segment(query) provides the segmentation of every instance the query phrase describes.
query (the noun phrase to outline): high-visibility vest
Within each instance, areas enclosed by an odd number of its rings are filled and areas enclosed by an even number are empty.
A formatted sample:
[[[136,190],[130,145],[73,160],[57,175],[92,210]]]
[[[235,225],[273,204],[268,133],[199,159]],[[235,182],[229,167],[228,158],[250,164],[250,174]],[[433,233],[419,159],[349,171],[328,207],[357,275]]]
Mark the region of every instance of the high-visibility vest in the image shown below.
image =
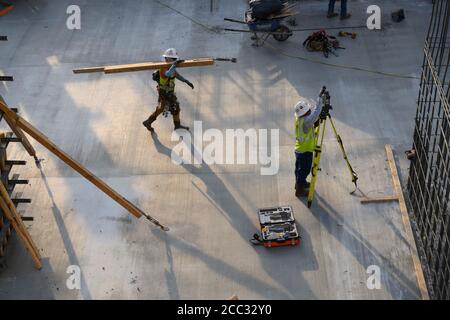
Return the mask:
[[[304,121],[304,117],[297,117],[295,123],[295,133],[296,137],[295,150],[297,152],[313,152],[315,149],[316,141],[315,143],[315,138],[314,127],[313,127],[306,133],[304,133],[303,127]]]
[[[160,69],[159,72],[159,86],[160,90],[164,90],[166,92],[174,92],[175,90],[175,74],[171,77],[166,77],[165,74],[166,69]]]

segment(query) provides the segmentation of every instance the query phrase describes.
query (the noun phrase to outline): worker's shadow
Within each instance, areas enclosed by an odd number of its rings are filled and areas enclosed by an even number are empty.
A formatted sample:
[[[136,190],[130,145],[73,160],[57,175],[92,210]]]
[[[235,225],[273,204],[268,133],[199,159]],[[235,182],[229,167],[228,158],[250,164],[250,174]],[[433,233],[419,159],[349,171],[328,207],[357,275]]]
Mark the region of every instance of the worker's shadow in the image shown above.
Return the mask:
[[[278,283],[283,290],[279,290],[268,284],[240,271],[233,266],[227,265],[222,261],[214,257],[205,254],[184,240],[170,241],[176,247],[193,255],[202,260],[216,271],[221,273],[240,283],[246,283],[254,292],[265,293],[266,298],[287,299],[299,298],[304,299],[310,299],[316,296],[303,277],[301,272],[319,269],[314,253],[309,235],[306,230],[300,229],[303,244],[295,248],[287,247],[276,250],[266,250],[263,246],[256,247],[262,266],[274,281]],[[205,194],[194,182],[193,185],[229,222],[246,242],[256,231],[257,219],[255,214],[255,224],[250,220],[244,210],[229,191],[223,182],[217,175],[206,163],[202,162],[200,167],[189,164],[181,164],[186,170],[202,180],[207,189]],[[152,133],[152,137],[156,151],[171,158],[172,150],[161,143],[156,133]],[[285,268],[289,268],[290,272],[284,272]],[[162,237],[161,232],[155,232]],[[299,276],[292,277],[294,273]]]
[[[229,221],[243,238],[248,240],[250,235],[255,231],[255,226],[247,217],[246,213],[238,203],[232,194],[228,190],[224,183],[210,167],[210,166],[203,162],[199,165],[187,164],[182,162],[180,165],[187,171],[199,178],[207,188],[206,194],[193,182],[193,187],[203,194],[214,207]],[[171,159],[172,150],[161,143],[156,132],[151,134],[155,147],[158,152],[165,155]],[[192,149],[194,146],[188,146],[189,149],[194,153]]]

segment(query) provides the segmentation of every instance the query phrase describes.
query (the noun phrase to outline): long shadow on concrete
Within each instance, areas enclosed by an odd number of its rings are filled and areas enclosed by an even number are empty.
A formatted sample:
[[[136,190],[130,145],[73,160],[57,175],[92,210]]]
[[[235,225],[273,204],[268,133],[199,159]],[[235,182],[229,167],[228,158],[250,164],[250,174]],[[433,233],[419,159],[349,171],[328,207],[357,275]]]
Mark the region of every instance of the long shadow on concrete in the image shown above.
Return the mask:
[[[81,267],[81,265],[79,261],[70,238],[70,236],[63,219],[62,214],[55,202],[54,197],[43,170],[39,167],[40,174],[46,190],[50,199],[52,203],[52,210],[54,218],[59,230],[67,254],[68,260],[70,265],[75,265]],[[91,300],[92,299],[89,288],[81,271],[81,288],[80,292],[83,298],[87,300]]]
[[[176,276],[173,265],[173,256],[171,246],[169,241],[167,237],[165,237],[160,234],[157,235],[164,240],[164,241],[166,249],[166,254],[169,267],[169,268],[170,269],[165,271],[165,277],[167,285],[169,297],[172,300],[178,300],[180,299],[177,281]]]
[[[236,267],[222,260],[205,253],[194,245],[181,238],[178,238],[159,229],[153,228],[152,229],[153,234],[162,240],[166,242],[168,246],[172,245],[176,248],[200,260],[217,273],[219,273],[237,283],[243,284],[245,283],[247,287],[258,294],[264,295],[268,298],[273,298],[274,294],[280,299],[290,299],[291,297],[284,292],[279,290],[279,289],[264,282],[251,275],[240,270]],[[177,287],[173,287],[173,281],[168,281],[169,288],[169,292],[174,291],[178,291]]]
[[[239,283],[244,283],[251,289],[259,294],[264,294],[267,298],[286,299],[296,298],[301,294],[302,298],[314,299],[314,294],[302,276],[302,271],[317,269],[317,263],[311,246],[305,246],[305,251],[300,255],[292,248],[281,248],[276,251],[259,251],[260,259],[263,267],[273,280],[280,284],[284,290],[282,291],[256,278],[221,260],[206,254],[184,240],[162,233],[155,229],[154,233],[165,241],[167,247],[169,242],[176,247],[200,259],[214,270]],[[211,169],[207,164],[203,162],[199,173],[198,167],[188,164],[180,164],[189,172],[202,180],[207,187],[206,194],[202,193],[230,223],[238,232],[243,239],[248,240],[255,231],[255,226],[249,219],[246,213],[226,187],[221,179]],[[156,133],[152,133],[152,137],[156,150],[170,158],[172,150],[161,143]],[[310,238],[306,230],[302,230],[303,241],[310,243]],[[170,291],[173,286],[175,277],[172,275],[167,278]],[[307,257],[308,262],[301,261],[301,256]],[[297,275],[292,277],[293,269]],[[255,250],[266,250],[262,247]],[[288,265],[290,272],[286,273]],[[171,260],[170,255],[169,264]]]
[[[31,260],[17,237],[12,236],[16,238],[10,240],[5,256],[0,258],[0,274],[1,278],[0,285],[0,300],[31,299],[56,299],[51,287],[45,275],[50,275],[54,272],[48,258],[42,258],[43,269],[39,270],[35,269]],[[18,272],[16,266],[20,266],[20,271],[21,275],[18,277]],[[26,279],[26,284],[22,284],[23,279]],[[34,275],[40,273],[39,277]]]
[[[223,182],[211,169],[206,163],[202,162],[200,171],[195,165],[182,163],[181,166],[189,172],[202,180],[207,187],[207,199],[211,201],[215,207],[221,209],[218,211],[225,215],[228,220],[230,220],[233,225],[242,237],[247,240],[254,229],[254,225],[248,218],[245,212],[226,187]],[[152,137],[156,150],[160,153],[165,155],[170,158],[172,150],[161,143],[156,133],[152,133]]]
[[[402,298],[403,299],[420,299],[420,295],[418,289],[417,284],[408,279],[400,270],[393,265],[393,262],[386,258],[373,246],[355,229],[345,222],[342,216],[328,204],[326,200],[316,193],[315,196],[317,200],[316,204],[313,208],[313,214],[333,237],[337,240],[350,251],[355,258],[365,269],[370,265],[378,265],[383,271],[389,273],[389,277],[382,277],[382,281],[387,291],[391,294],[394,299]]]

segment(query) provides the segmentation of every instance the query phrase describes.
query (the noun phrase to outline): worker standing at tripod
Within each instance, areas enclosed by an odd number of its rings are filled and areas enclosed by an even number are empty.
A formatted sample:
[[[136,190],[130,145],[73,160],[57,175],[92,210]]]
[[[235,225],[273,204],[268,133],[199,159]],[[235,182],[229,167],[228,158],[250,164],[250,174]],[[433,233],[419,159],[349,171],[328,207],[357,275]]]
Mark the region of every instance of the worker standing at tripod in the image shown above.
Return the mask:
[[[188,80],[181,76],[176,69],[177,63],[181,62],[175,48],[168,48],[162,56],[165,61],[173,64],[168,68],[163,68],[154,72],[153,75],[153,80],[157,82],[158,100],[158,104],[155,111],[151,114],[149,118],[142,123],[149,131],[153,132],[154,130],[152,124],[161,113],[165,113],[165,117],[170,112],[173,118],[174,129],[184,129],[189,130],[188,127],[181,125],[180,116],[180,108],[178,100],[175,94],[175,78],[185,83],[193,89],[194,89],[194,85]]]
[[[305,99],[301,99],[295,106],[295,135],[296,139],[295,146],[295,155],[296,159],[295,168],[295,176],[296,180],[295,187],[295,194],[297,197],[302,196],[306,196],[310,185],[306,179],[311,171],[313,159],[313,153],[316,147],[316,141],[315,124],[324,111],[328,112],[329,111],[324,104],[322,99],[323,93],[323,88],[315,106]]]

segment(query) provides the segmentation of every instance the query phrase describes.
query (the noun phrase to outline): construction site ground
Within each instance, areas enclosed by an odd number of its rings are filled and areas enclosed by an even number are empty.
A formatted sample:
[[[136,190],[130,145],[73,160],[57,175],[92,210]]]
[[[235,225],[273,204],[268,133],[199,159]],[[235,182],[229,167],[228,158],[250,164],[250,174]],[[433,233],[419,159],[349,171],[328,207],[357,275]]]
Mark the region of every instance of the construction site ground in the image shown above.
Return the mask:
[[[350,195],[353,185],[332,131],[328,128],[314,202],[311,208],[294,196],[294,106],[300,97],[316,97],[322,85],[327,85],[332,97],[332,115],[346,147],[350,161],[359,175],[359,187],[368,196],[391,195],[393,188],[384,146],[392,144],[403,187],[406,186],[409,162],[402,153],[411,147],[424,43],[431,6],[428,0],[348,1],[353,17],[344,21],[325,18],[328,1],[300,1],[296,28],[358,26],[366,24],[368,5],[378,4],[382,10],[382,30],[357,29],[357,39],[342,38],[338,57],[304,50],[302,43],[310,32],[297,32],[284,43],[270,38],[264,47],[251,47],[250,34],[221,32],[222,27],[247,28],[224,21],[224,17],[241,19],[248,3],[243,0],[215,1],[212,14],[209,1],[109,1],[105,0],[81,1],[81,30],[68,30],[66,9],[73,1],[19,1],[11,12],[0,18],[0,33],[8,36],[8,41],[0,43],[0,74],[12,75],[16,81],[0,83],[0,93],[11,106],[64,150],[146,212],[170,227],[170,232],[163,232],[144,219],[136,219],[44,148],[32,141],[43,164],[40,171],[19,143],[11,149],[10,158],[28,160],[28,166],[15,168],[29,184],[15,188],[33,201],[30,205],[20,205],[26,216],[34,216],[29,231],[42,252],[43,270],[37,271],[18,239],[13,239],[0,263],[0,299],[224,299],[235,294],[241,299],[421,299],[415,272],[398,205],[394,202],[362,205],[358,196]],[[280,163],[278,175],[260,175],[260,165],[175,165],[171,160],[173,120],[161,116],[154,125],[157,134],[152,137],[141,124],[156,107],[157,95],[150,71],[118,74],[72,74],[72,68],[158,60],[167,47],[175,47],[183,58],[208,57],[237,57],[238,63],[217,62],[214,66],[180,69],[180,73],[195,85],[194,91],[179,81],[177,87],[182,123],[192,126],[194,121],[202,121],[203,129],[279,129]],[[268,249],[250,244],[249,240],[259,229],[257,209],[287,204],[293,207],[302,238],[299,246]],[[70,265],[80,266],[81,272],[81,290],[69,290],[66,285]],[[381,269],[381,289],[369,289],[367,268],[374,265]],[[321,64],[317,62],[358,67],[406,76],[406,78]],[[390,21],[391,11],[405,8],[406,19],[400,23]],[[317,61],[301,60],[298,56]]]

